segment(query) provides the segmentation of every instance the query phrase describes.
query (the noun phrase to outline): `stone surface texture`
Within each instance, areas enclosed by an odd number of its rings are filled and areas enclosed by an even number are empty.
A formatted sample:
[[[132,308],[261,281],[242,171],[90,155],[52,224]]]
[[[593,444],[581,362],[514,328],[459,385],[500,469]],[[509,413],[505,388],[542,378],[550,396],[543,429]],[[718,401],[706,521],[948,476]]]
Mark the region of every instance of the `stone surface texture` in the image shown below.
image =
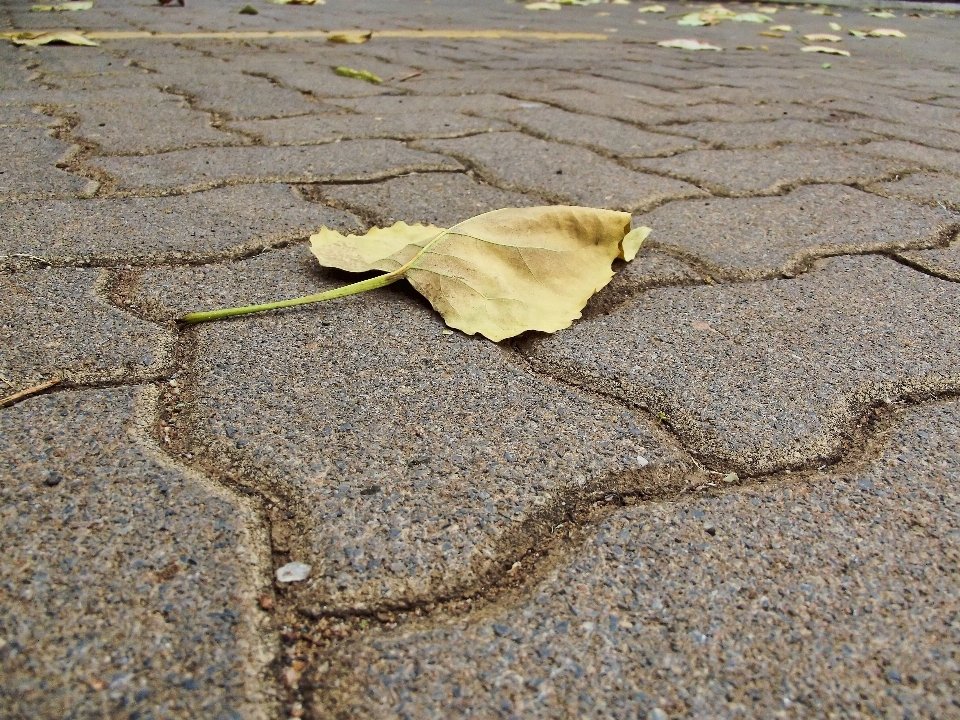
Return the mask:
[[[761,11],[793,31],[778,39],[750,21],[679,27],[688,5],[670,0],[662,14],[619,0],[534,11],[525,2],[332,0],[313,5],[231,2],[97,0],[92,10],[35,13],[26,0],[0,0],[0,660],[0,719],[555,718],[958,717],[958,493],[960,368],[960,14],[937,4],[900,2],[881,20],[850,0],[824,7],[777,3]],[[358,295],[195,326],[176,321],[187,312],[296,298],[369,278],[319,267],[307,239],[323,226],[349,234],[402,221],[448,226],[490,210],[554,203],[621,209],[653,231],[633,262],[620,261],[570,329],[494,343],[455,331],[404,281]],[[841,39],[850,58],[801,53],[798,39],[835,21],[847,28],[896,27],[906,38]],[[99,45],[15,47],[7,33],[48,29],[86,31]],[[656,44],[684,36],[716,43],[722,52],[689,52]],[[370,29],[362,44],[328,42],[327,30]],[[336,74],[339,66],[376,73],[379,84]]]

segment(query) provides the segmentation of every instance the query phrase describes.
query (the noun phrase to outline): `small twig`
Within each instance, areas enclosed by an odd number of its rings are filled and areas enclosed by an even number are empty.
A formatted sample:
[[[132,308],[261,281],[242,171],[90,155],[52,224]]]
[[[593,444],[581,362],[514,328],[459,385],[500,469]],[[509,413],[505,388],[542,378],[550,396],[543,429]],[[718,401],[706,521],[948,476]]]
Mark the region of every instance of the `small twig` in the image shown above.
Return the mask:
[[[397,80],[397,82],[402,82],[422,75],[423,70],[418,70]]]
[[[0,399],[0,408],[5,407],[21,400],[48,389],[61,382],[61,378],[54,378]]]

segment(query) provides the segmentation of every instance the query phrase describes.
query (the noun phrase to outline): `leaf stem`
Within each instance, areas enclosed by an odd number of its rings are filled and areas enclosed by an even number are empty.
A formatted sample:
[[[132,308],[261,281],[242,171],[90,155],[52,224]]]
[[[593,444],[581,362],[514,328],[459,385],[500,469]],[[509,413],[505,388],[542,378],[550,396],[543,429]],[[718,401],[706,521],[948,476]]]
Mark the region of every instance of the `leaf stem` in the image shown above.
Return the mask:
[[[180,318],[180,322],[193,323],[200,323],[240,315],[276,309],[323,301],[347,296],[387,286],[401,279],[406,269],[405,267],[396,271],[331,290],[297,298],[269,303],[209,311],[191,313]]]

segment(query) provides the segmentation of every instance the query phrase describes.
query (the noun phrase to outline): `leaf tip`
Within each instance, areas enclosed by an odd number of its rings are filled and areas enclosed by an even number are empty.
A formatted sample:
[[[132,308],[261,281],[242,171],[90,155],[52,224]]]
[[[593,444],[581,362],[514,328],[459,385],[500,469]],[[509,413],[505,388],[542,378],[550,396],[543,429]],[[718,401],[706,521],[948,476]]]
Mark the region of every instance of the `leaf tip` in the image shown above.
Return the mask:
[[[632,261],[636,256],[641,246],[652,231],[651,227],[639,226],[626,234],[620,244],[620,252],[619,257],[628,262]]]

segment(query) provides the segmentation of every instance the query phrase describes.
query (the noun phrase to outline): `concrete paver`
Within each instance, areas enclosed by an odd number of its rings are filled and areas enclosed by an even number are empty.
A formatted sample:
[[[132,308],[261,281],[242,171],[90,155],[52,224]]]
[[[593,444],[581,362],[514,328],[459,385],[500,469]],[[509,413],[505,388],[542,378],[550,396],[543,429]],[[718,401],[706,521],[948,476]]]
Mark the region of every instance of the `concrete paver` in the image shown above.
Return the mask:
[[[879,183],[869,188],[873,191],[886,196],[906,199],[919,203],[936,205],[960,211],[960,181],[957,177],[945,174],[927,173],[915,173],[896,181],[891,182]]]
[[[87,186],[89,180],[57,168],[57,164],[67,159],[74,152],[75,146],[51,137],[48,130],[40,127],[28,127],[9,126],[0,128],[0,157],[4,157],[4,167],[0,179],[0,200],[75,196]]]
[[[955,174],[960,174],[960,153],[928,147],[904,141],[886,141],[869,143],[858,149],[862,152],[912,163],[916,166],[943,171]]]
[[[955,241],[951,247],[939,249],[923,250],[899,253],[899,257],[930,273],[960,283],[960,245]]]
[[[788,143],[803,143],[809,145],[849,144],[875,138],[872,134],[850,130],[833,126],[827,127],[802,120],[775,120],[771,121],[733,123],[727,122],[696,122],[670,127],[670,131],[711,143],[718,147],[731,148],[773,146]]]
[[[2,717],[269,717],[273,703],[263,677],[271,646],[258,637],[263,620],[253,603],[261,584],[262,540],[256,517],[247,504],[174,465],[142,437],[150,423],[151,393],[120,388],[59,393],[0,410],[0,534],[6,553],[0,568],[0,670],[4,678],[0,695]]]

